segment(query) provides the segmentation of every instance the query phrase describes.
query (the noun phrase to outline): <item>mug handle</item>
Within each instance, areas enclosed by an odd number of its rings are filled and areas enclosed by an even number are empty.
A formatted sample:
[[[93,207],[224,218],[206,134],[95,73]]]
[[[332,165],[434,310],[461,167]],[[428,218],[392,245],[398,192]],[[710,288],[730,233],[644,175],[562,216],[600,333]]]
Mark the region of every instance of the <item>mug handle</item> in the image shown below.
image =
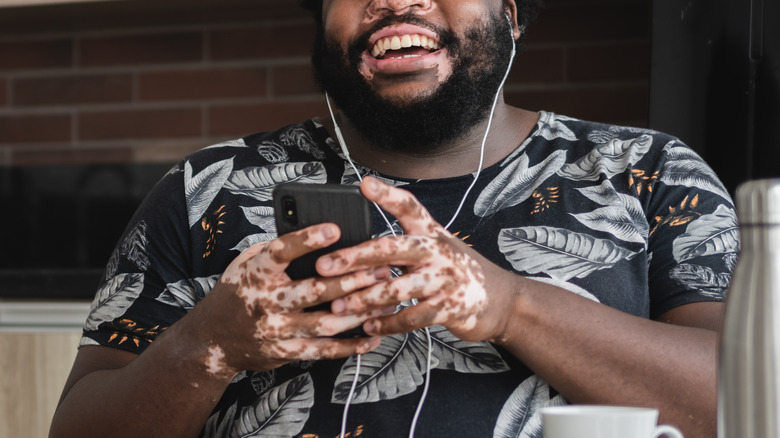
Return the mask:
[[[684,438],[684,437],[681,431],[675,427],[670,425],[659,425],[655,430],[654,438],[657,438],[665,434],[668,438]]]

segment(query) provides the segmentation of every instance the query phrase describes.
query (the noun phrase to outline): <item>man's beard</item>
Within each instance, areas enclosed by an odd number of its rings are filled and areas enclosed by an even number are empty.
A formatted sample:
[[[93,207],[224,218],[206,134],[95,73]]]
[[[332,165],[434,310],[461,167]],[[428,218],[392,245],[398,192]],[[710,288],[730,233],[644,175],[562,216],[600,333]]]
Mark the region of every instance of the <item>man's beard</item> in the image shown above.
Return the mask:
[[[452,75],[429,95],[415,96],[392,100],[379,96],[360,73],[359,69],[367,38],[359,38],[350,45],[349,52],[345,53],[337,44],[327,43],[321,30],[318,34],[312,59],[317,81],[365,138],[386,150],[419,153],[434,151],[442,144],[456,138],[487,118],[507,68],[512,48],[508,23],[502,16],[492,16],[486,25],[480,24],[467,31],[465,40],[461,40],[449,32],[440,30],[439,34],[454,63]],[[413,16],[407,17],[390,17],[374,27],[376,29],[398,22],[426,24]]]

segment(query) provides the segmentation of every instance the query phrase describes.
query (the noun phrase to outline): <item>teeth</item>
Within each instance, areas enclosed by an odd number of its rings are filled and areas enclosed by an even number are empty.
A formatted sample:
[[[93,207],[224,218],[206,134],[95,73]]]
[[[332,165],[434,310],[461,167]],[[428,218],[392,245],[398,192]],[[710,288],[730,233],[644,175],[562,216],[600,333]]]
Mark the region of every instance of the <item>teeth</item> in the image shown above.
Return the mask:
[[[400,50],[401,48],[420,47],[434,52],[440,48],[438,44],[435,40],[424,35],[414,34],[409,35],[395,36],[379,39],[371,49],[371,55],[375,57],[380,57],[385,55],[388,50]],[[418,56],[406,55],[405,58]]]

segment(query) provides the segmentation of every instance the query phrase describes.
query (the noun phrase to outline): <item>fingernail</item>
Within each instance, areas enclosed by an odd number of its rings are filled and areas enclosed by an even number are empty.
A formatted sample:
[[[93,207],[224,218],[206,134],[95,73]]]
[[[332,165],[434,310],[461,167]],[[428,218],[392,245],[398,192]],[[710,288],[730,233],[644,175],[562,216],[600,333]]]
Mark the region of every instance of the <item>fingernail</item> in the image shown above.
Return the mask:
[[[387,269],[383,267],[375,267],[377,268],[373,268],[373,274],[376,280],[383,280],[388,278],[389,276]]]
[[[342,299],[337,299],[332,302],[331,307],[333,313],[341,313],[345,310],[346,306],[344,300]]]
[[[321,228],[321,233],[323,237],[327,239],[331,239],[335,234],[335,230],[330,226],[326,226]]]
[[[334,262],[332,257],[326,255],[326,256],[321,256],[317,263],[319,264],[319,268],[321,268],[325,270],[329,270],[333,268]]]
[[[396,313],[397,307],[396,305],[390,305],[381,309],[382,315],[392,315]]]
[[[375,332],[378,328],[378,323],[374,320],[369,320],[371,321],[367,321],[364,325],[364,330],[365,332],[370,334]]]

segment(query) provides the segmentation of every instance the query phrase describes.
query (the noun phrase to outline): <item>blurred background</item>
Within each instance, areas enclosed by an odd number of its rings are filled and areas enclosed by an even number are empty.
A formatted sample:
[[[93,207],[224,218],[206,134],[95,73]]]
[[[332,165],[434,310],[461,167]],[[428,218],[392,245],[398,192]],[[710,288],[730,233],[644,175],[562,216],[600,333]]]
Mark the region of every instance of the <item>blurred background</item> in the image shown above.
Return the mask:
[[[130,215],[153,183],[184,155],[213,143],[327,114],[325,102],[313,83],[309,57],[314,32],[311,17],[293,0],[124,0],[0,7],[0,210],[0,295],[8,297],[91,297],[102,269]],[[507,87],[507,100],[530,110],[542,109],[588,119],[642,126],[648,125],[651,12],[650,0],[549,0],[536,25],[529,29],[525,52],[518,57]]]
[[[314,85],[308,59],[314,31],[311,19],[295,0],[0,0],[0,369],[8,376],[0,385],[0,436],[43,436],[74,353],[78,332],[107,260],[130,215],[157,180],[184,155],[214,143],[326,114],[325,102]],[[508,102],[532,110],[545,110],[590,120],[658,129],[677,135],[704,156],[732,190],[745,179],[780,175],[778,136],[780,96],[780,11],[775,0],[548,0],[538,20],[531,27],[505,90]]]

